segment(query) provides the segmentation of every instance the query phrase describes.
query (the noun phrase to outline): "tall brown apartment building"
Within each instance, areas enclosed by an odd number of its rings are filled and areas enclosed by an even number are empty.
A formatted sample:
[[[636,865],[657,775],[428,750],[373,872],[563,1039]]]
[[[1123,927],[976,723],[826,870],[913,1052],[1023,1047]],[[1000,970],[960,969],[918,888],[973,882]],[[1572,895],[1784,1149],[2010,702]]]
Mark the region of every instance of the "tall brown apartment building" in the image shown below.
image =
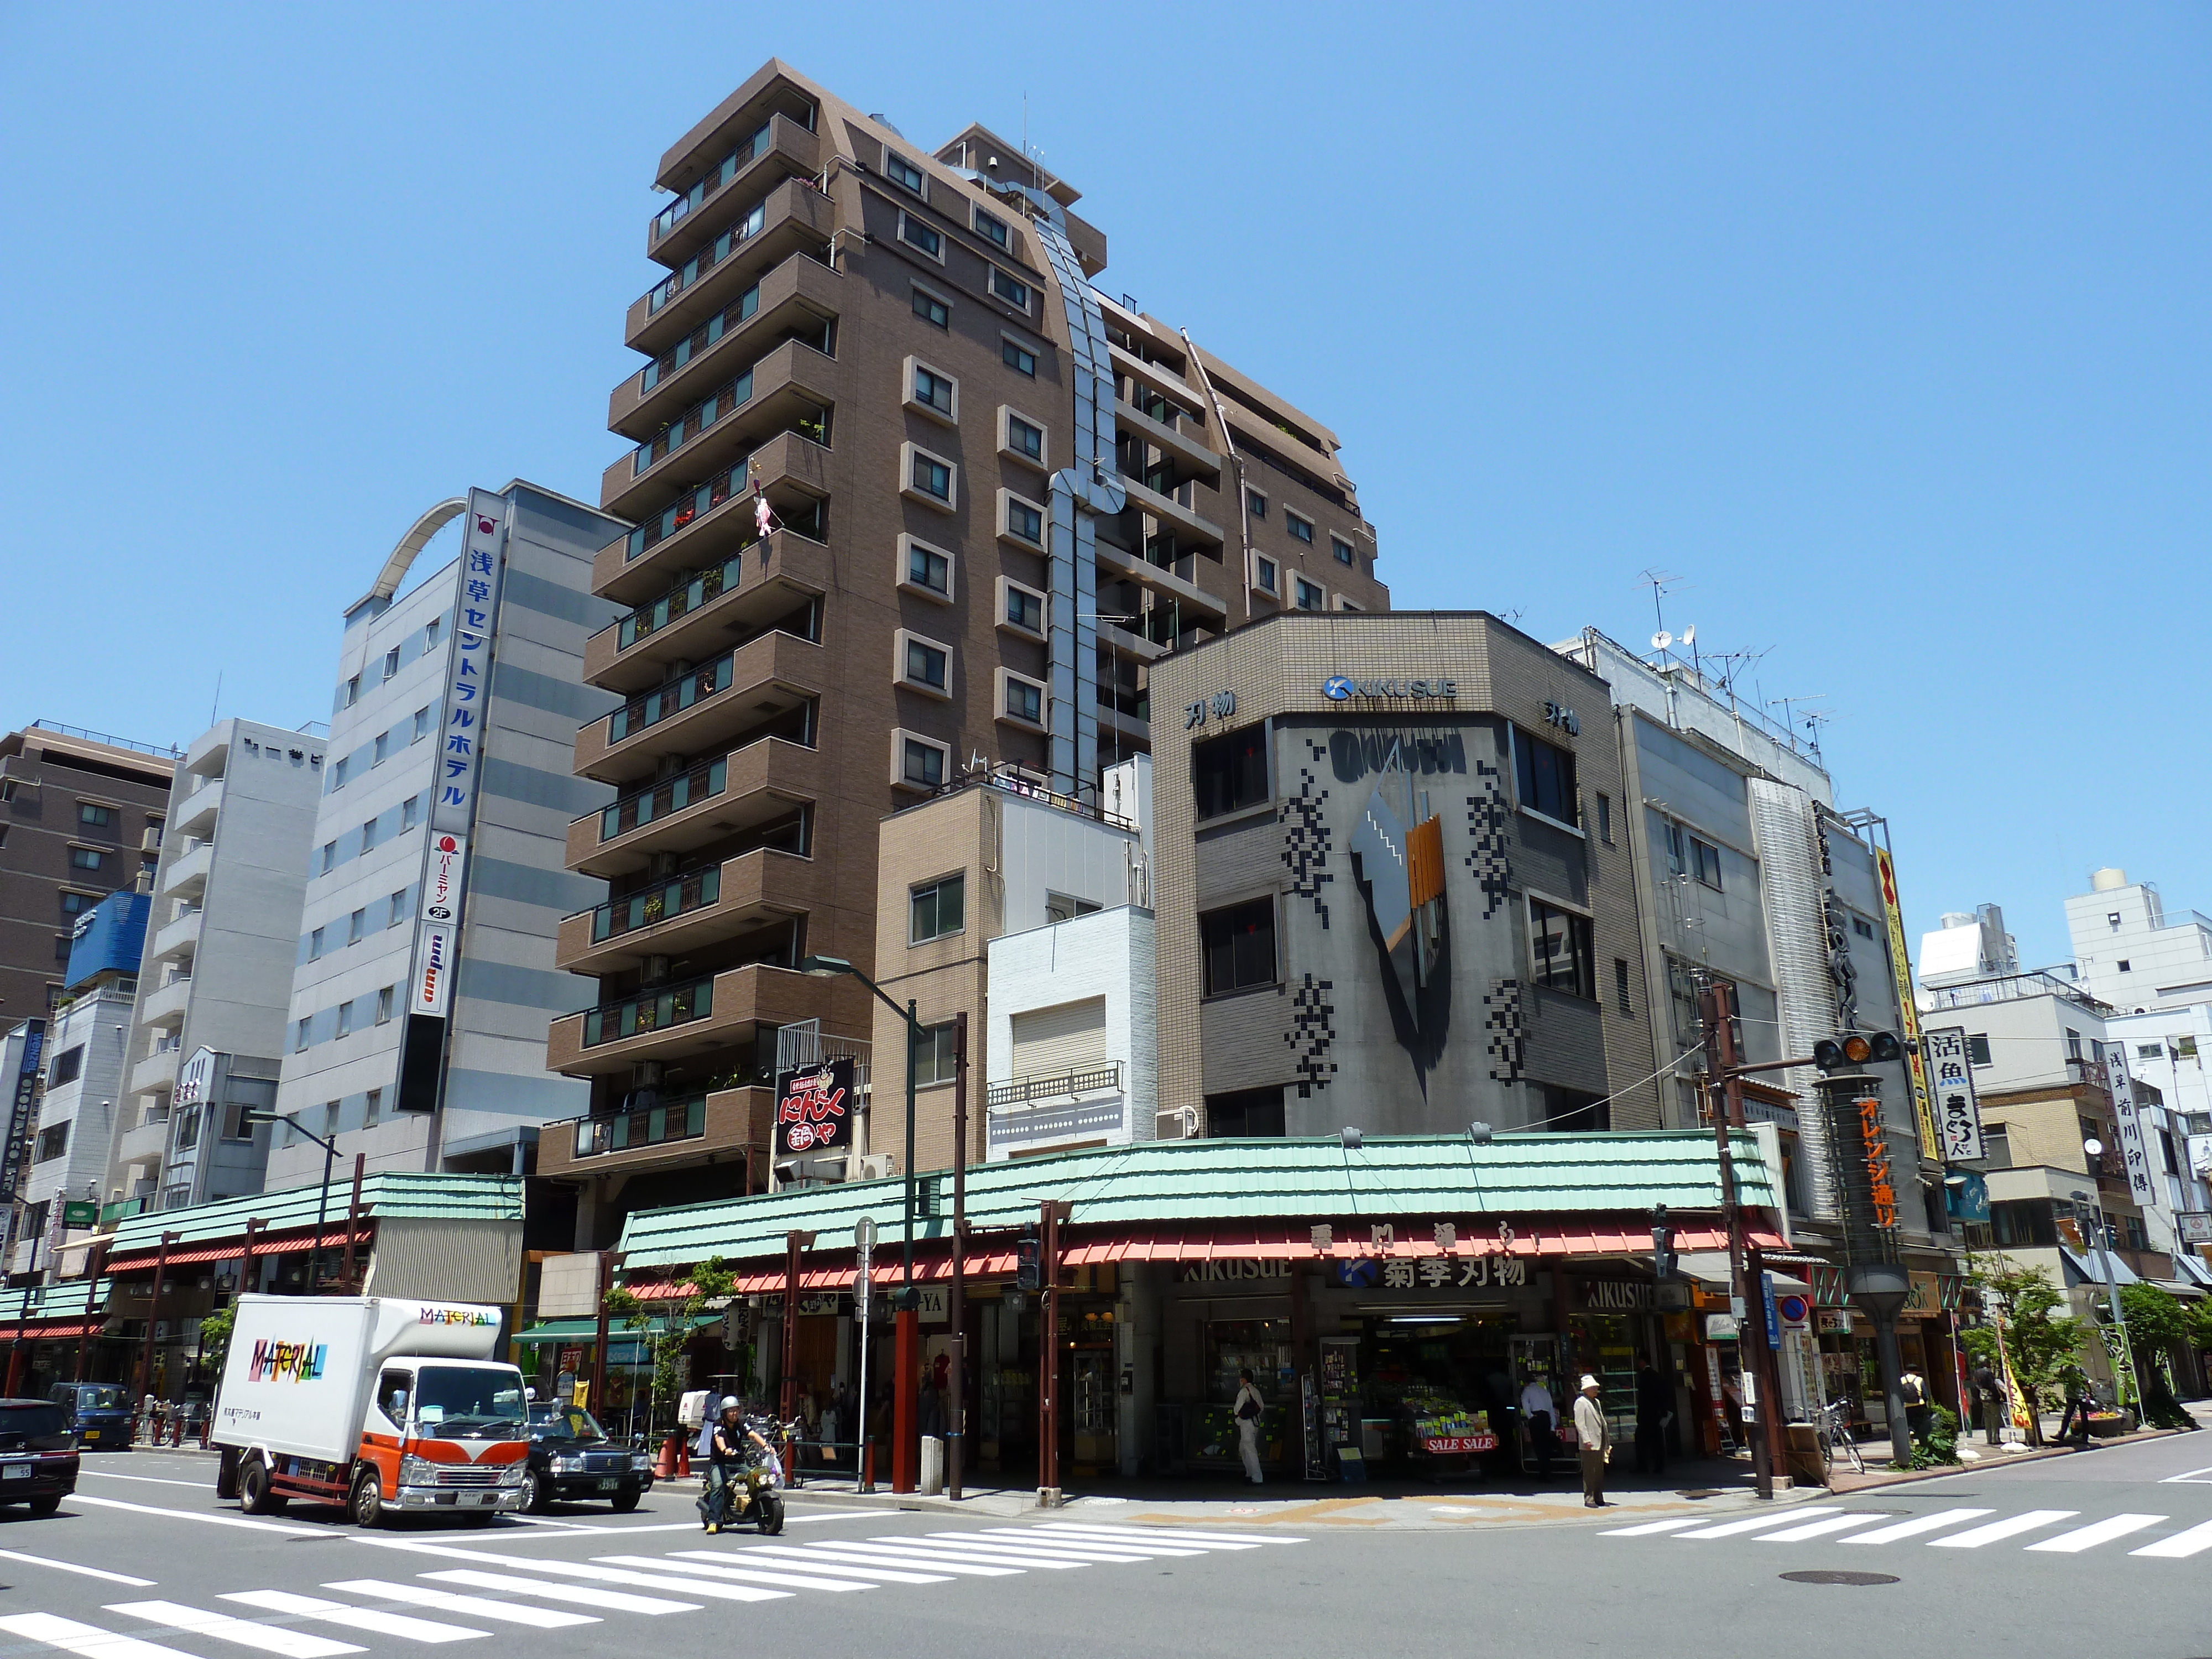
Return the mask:
[[[1096,290],[1107,239],[1073,211],[1079,194],[980,125],[931,152],[772,60],[664,155],[655,180],[674,198],[646,228],[647,254],[668,273],[629,307],[624,339],[645,361],[613,391],[609,425],[632,446],[605,474],[601,505],[637,527],[599,555],[592,585],[626,614],[588,642],[586,677],[626,702],[578,734],[575,771],[618,790],[617,804],[571,826],[570,866],[611,883],[611,902],[563,925],[558,962],[599,981],[596,1006],[552,1024],[550,1066],[593,1082],[592,1117],[545,1132],[538,1172],[580,1188],[579,1244],[610,1240],[622,1209],[713,1196],[766,1184],[777,1030],[796,1024],[861,1042],[880,1035],[863,987],[796,971],[809,953],[847,957],[902,999],[902,964],[878,958],[877,852],[879,822],[980,769],[1000,769],[1095,805],[1103,768],[1150,748],[1149,670],[1159,659],[1280,609],[1385,610],[1373,538],[1328,428],[1164,324]],[[899,1096],[903,1060],[875,1066],[879,1108]],[[887,1115],[872,1144],[898,1144]]]

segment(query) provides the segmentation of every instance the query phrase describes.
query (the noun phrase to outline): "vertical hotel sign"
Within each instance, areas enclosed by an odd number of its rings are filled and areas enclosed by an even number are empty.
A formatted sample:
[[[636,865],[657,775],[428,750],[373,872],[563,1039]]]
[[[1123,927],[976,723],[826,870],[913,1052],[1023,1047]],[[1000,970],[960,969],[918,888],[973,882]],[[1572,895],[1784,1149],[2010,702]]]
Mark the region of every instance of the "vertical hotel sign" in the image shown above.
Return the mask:
[[[15,1196],[33,1124],[33,1109],[46,1027],[45,1019],[33,1018],[24,1021],[21,1029],[22,1045],[18,1073],[14,1080],[4,1151],[0,1153],[0,1201],[11,1201]]]
[[[1913,1098],[1922,1158],[1940,1159],[1943,1143],[1937,1131],[1923,1046],[1893,860],[1886,847],[1873,849],[1887,927],[1890,963],[1899,1005],[1908,1075]]]

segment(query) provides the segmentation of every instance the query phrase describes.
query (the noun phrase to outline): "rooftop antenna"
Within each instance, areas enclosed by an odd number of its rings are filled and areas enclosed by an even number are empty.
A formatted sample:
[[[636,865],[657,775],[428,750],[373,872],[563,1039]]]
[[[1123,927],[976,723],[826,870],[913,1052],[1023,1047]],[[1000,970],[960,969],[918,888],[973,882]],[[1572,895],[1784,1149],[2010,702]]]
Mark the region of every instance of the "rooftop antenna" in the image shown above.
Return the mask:
[[[216,724],[220,702],[220,696],[223,677],[222,672],[219,670],[210,710],[209,725],[211,728]]]
[[[1762,700],[1763,706],[1769,708],[1778,705],[1784,709],[1784,726],[1793,750],[1796,745],[1795,726],[1798,718],[1793,704],[1824,699],[1828,694],[1797,694],[1791,696],[1784,696],[1772,700]]]
[[[1671,587],[1679,585],[1680,578],[1656,568],[1646,568],[1639,580],[1651,587],[1654,603],[1656,631],[1652,639],[1652,649],[1662,654],[1673,642],[1673,636],[1665,629],[1662,603],[1664,594]]]
[[[1833,718],[1832,711],[1808,710],[1801,717],[1807,729],[1808,748],[1814,761],[1824,764],[1819,733],[1820,724]]]
[[[1692,649],[1693,673],[1698,681],[1701,690],[1703,686],[1702,670],[1696,649],[1696,627],[1693,623],[1685,628],[1680,642]]]

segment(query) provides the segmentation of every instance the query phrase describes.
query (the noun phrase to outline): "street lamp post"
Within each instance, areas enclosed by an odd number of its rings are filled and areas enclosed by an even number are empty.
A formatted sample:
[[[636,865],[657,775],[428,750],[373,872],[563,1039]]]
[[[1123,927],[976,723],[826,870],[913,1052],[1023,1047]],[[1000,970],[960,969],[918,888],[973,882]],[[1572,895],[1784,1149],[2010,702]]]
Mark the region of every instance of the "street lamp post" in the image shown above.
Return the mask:
[[[319,1203],[315,1235],[311,1244],[306,1293],[312,1296],[316,1292],[321,1247],[327,1212],[330,1187],[337,1149],[332,1142],[299,1124],[296,1115],[283,1115],[250,1107],[241,1113],[242,1123],[284,1123],[325,1150],[325,1164]]]
[[[894,1413],[893,1491],[909,1492],[917,1486],[914,1418],[919,1389],[919,1301],[914,1285],[917,1048],[922,1029],[912,999],[902,1007],[875,981],[848,959],[811,954],[800,963],[800,972],[822,978],[846,975],[857,979],[904,1023],[906,1040],[904,1156],[902,1166],[902,1285],[896,1299],[896,1326]],[[865,1421],[867,1403],[863,1400],[860,1409]]]
[[[2115,1237],[2102,1209],[2101,1198],[2094,1193],[2075,1191],[2070,1195],[2077,1205],[2087,1203],[2095,1213],[2101,1274],[2104,1279],[2112,1328],[2117,1332],[2126,1378],[2134,1378],[2140,1404],[2140,1385],[2126,1329],[2114,1269]],[[2125,1378],[2115,1376],[2115,1405],[2118,1409],[2126,1408]],[[2104,1149],[2100,1141],[2093,1138],[2083,1142],[2084,1151],[2091,1159],[2101,1159]]]

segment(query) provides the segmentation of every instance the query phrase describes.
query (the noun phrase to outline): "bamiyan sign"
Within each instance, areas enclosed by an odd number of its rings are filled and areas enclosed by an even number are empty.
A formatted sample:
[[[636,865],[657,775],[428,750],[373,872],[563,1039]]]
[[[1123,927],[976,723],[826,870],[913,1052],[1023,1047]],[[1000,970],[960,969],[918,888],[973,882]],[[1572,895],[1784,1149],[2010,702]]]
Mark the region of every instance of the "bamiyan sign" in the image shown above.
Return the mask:
[[[779,1074],[776,1134],[778,1147],[789,1155],[831,1150],[846,1139],[854,1101],[856,1070],[853,1058],[834,1059]]]

